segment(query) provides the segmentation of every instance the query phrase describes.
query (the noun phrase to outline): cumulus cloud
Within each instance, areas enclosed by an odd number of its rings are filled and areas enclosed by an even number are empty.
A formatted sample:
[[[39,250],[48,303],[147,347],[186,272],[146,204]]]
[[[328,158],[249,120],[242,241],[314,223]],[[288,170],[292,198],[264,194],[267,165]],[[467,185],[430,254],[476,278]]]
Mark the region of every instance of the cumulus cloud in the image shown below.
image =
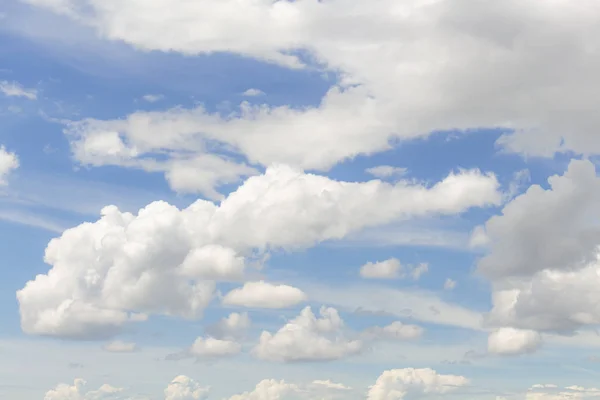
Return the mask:
[[[191,355],[201,358],[214,358],[231,356],[240,353],[242,348],[241,344],[231,340],[222,339],[218,339],[211,337],[201,338],[203,337],[198,337],[194,342],[189,350]]]
[[[4,146],[0,146],[0,186],[3,186],[7,184],[7,178],[13,171],[19,167],[19,158],[15,153],[7,151]]]
[[[150,103],[154,103],[164,98],[164,96],[160,94],[147,94],[143,96],[142,95],[142,99]]]
[[[132,342],[112,341],[103,346],[103,349],[109,352],[120,353],[127,353],[136,351],[138,349],[136,343]]]
[[[525,400],[565,400],[588,399],[600,399],[600,389],[596,388],[588,388],[580,386],[570,386],[561,388],[554,384],[538,384],[532,386],[525,395]]]
[[[107,384],[102,385],[98,390],[86,391],[86,381],[82,379],[75,379],[73,385],[65,384],[58,384],[55,388],[48,391],[44,396],[44,400],[110,400],[112,399],[117,400],[117,396],[119,396],[123,389],[114,387]]]
[[[597,306],[600,299],[595,288],[600,282],[600,265],[598,249],[600,244],[600,226],[596,217],[600,198],[600,181],[591,162],[583,160],[572,160],[563,176],[554,175],[548,179],[549,188],[545,189],[538,185],[533,185],[524,193],[505,205],[500,215],[492,217],[485,225],[485,234],[488,239],[488,253],[478,261],[478,271],[493,282],[493,307],[487,318],[488,325],[498,327],[511,327],[526,331],[530,330],[563,333],[571,333],[583,326],[600,324],[600,310]]]
[[[316,380],[307,385],[302,385],[289,383],[284,380],[265,379],[258,383],[253,390],[232,396],[229,400],[281,400],[285,399],[296,400],[304,400],[321,399],[326,400],[343,399],[345,395],[351,388],[339,383],[335,383],[328,380]]]
[[[493,354],[504,355],[517,355],[527,353],[531,353],[535,351],[541,346],[542,342],[541,336],[538,332],[529,330],[520,330],[512,328],[501,328],[489,334],[488,341],[488,352]]]
[[[254,88],[250,88],[243,93],[244,96],[253,97],[265,95],[265,93],[259,89]]]
[[[251,321],[248,315],[245,311],[244,313],[233,313],[217,322],[216,324],[208,326],[206,330],[208,334],[219,339],[238,339],[242,337],[247,329],[251,326]]]
[[[196,381],[184,375],[181,375],[176,377],[172,380],[164,391],[165,400],[198,400],[205,399],[208,395],[210,388],[208,387],[203,387]]]
[[[360,352],[363,347],[362,341],[346,338],[343,333],[344,324],[336,309],[323,307],[319,310],[320,318],[315,316],[310,307],[305,307],[298,316],[288,322],[274,334],[263,330],[258,343],[252,351],[255,356],[261,359],[279,362],[318,361],[326,361],[340,359]]]
[[[402,266],[399,260],[395,258],[391,258],[384,261],[376,262],[369,262],[363,265],[360,269],[360,274],[363,278],[374,279],[392,279],[399,278],[403,276],[402,271]]]
[[[256,308],[269,308],[274,309],[291,307],[307,300],[306,294],[299,289],[288,285],[276,285],[263,281],[245,283],[243,287],[232,290],[223,297],[222,302],[224,305]]]
[[[444,289],[447,290],[452,290],[456,287],[457,283],[456,281],[448,277],[444,283]]]
[[[404,368],[384,371],[378,378],[374,385],[371,386],[368,392],[367,400],[396,400],[407,399],[419,396],[428,395],[441,395],[450,393],[468,385],[470,380],[462,376],[450,375],[442,375],[429,368],[424,369]]]
[[[9,97],[21,97],[25,98],[29,100],[37,100],[37,90],[23,87],[20,83],[16,82],[10,82],[5,80],[0,82],[0,92]]]
[[[46,249],[45,261],[52,267],[47,274],[40,274],[17,293],[23,330],[28,333],[76,338],[105,338],[116,334],[127,322],[140,320],[137,313],[169,315],[193,319],[201,317],[204,309],[215,295],[215,281],[239,278],[249,256],[272,249],[292,250],[309,247],[323,241],[341,239],[356,231],[390,222],[432,215],[460,213],[474,207],[497,204],[501,199],[496,178],[473,170],[452,174],[431,187],[401,181],[393,185],[379,181],[360,183],[334,181],[325,177],[306,173],[284,166],[273,166],[262,175],[250,178],[218,205],[202,199],[182,210],[162,201],[151,203],[136,214],[121,211],[115,206],[105,206],[98,221],[85,223],[68,230],[50,242]]]

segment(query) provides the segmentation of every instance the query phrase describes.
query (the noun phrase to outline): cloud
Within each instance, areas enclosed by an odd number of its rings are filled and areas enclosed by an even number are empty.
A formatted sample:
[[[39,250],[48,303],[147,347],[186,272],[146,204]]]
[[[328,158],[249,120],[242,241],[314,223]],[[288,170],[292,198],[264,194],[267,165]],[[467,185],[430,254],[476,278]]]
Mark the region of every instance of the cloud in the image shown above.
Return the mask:
[[[241,344],[231,340],[223,340],[210,337],[203,338],[199,336],[194,342],[189,350],[189,353],[194,356],[201,358],[214,358],[232,356],[240,353],[242,348]]]
[[[401,177],[407,173],[407,168],[396,167],[387,165],[382,165],[374,167],[368,168],[364,171],[378,178]]]
[[[135,342],[130,342],[116,341],[112,341],[103,346],[103,349],[109,352],[120,353],[128,353],[136,351],[138,348]]]
[[[395,258],[390,258],[390,259],[383,261],[372,263],[374,262],[369,262],[363,265],[360,269],[360,273],[361,277],[371,279],[392,279],[399,278],[403,276],[402,272],[402,266],[399,260]]]
[[[248,315],[245,311],[244,313],[232,313],[215,324],[207,327],[206,330],[208,334],[220,339],[238,339],[242,337],[247,329],[251,326],[251,321]]]
[[[456,281],[448,277],[444,283],[444,289],[447,290],[452,290],[456,287],[457,283]]]
[[[502,328],[490,333],[488,340],[488,352],[500,355],[517,355],[534,352],[541,346],[542,342],[541,336],[538,332],[529,330],[520,330],[512,328]]]
[[[316,380],[308,385],[300,385],[286,382],[286,380],[264,379],[255,386],[254,390],[230,397],[229,400],[275,400],[286,399],[301,400],[322,399],[326,400],[343,399],[345,394],[352,389],[342,384],[336,383],[326,380]]]
[[[85,392],[86,381],[76,378],[73,385],[63,384],[59,384],[53,389],[45,393],[44,400],[103,400],[116,399],[123,390],[124,389],[113,387],[107,384],[102,385],[98,390],[90,391]]]
[[[4,146],[0,146],[0,186],[4,186],[7,185],[7,179],[10,174],[11,173],[18,168],[20,164],[18,156],[15,153],[7,151]]]
[[[16,82],[10,82],[5,80],[0,82],[0,92],[4,94],[5,96],[10,97],[23,97],[29,100],[37,100],[37,90],[33,89],[24,88],[20,83]]]
[[[421,276],[429,271],[429,267],[427,263],[421,263],[412,268],[411,275],[414,280],[419,280]]]
[[[243,287],[234,289],[225,295],[222,301],[223,305],[257,308],[269,308],[274,309],[291,307],[307,300],[306,294],[300,290],[294,287],[286,285],[276,285],[262,281],[245,283]]]
[[[539,385],[534,385],[529,389],[525,395],[525,400],[554,400],[599,399],[600,397],[600,389],[596,388],[587,388],[579,386],[572,386],[561,388],[553,384],[545,384]]]
[[[210,388],[208,387],[202,387],[199,383],[188,377],[183,375],[181,375],[176,377],[172,380],[164,391],[165,400],[198,400],[205,399],[208,395]]]
[[[473,170],[452,174],[431,187],[399,182],[393,185],[379,181],[360,183],[335,181],[325,177],[301,172],[285,166],[273,166],[262,175],[252,177],[218,205],[201,199],[182,210],[162,201],[151,203],[136,214],[121,211],[115,206],[103,207],[100,220],[71,228],[50,242],[46,248],[45,261],[52,267],[47,274],[40,274],[17,293],[23,330],[27,333],[75,338],[105,338],[115,335],[132,319],[131,312],[168,315],[192,319],[201,318],[204,309],[213,298],[216,280],[229,280],[241,276],[242,264],[254,254],[273,249],[295,250],[312,246],[323,241],[341,239],[364,228],[422,216],[460,213],[472,207],[491,205],[501,200],[496,177]]]
[[[406,368],[385,371],[381,374],[374,385],[370,387],[366,400],[397,400],[413,398],[417,396],[441,394],[446,394],[457,390],[468,385],[470,380],[462,376],[450,375],[441,375],[431,369],[422,369]]]
[[[242,94],[245,96],[253,97],[265,95],[266,94],[262,91],[258,89],[254,88],[251,88],[247,90]]]
[[[260,359],[279,362],[318,361],[327,361],[339,359],[359,353],[363,345],[361,341],[348,339],[344,337],[342,330],[344,324],[337,311],[333,308],[320,307],[320,319],[314,315],[310,307],[305,307],[299,315],[288,322],[274,334],[263,330],[258,343],[253,350],[253,354]]]
[[[287,119],[285,135],[264,134],[274,140],[267,153],[279,147],[279,139],[297,136],[289,130],[302,131],[319,142],[307,140],[303,149],[291,144],[283,149],[309,155],[308,147],[322,154],[332,151],[331,159],[347,158],[359,152],[367,154],[387,148],[390,139],[420,137],[435,131],[487,127],[501,127],[513,130],[498,142],[508,150],[531,155],[550,156],[560,150],[587,154],[600,152],[600,137],[594,132],[600,118],[589,105],[598,103],[596,68],[600,57],[594,50],[598,33],[600,7],[596,2],[586,1],[586,6],[564,1],[539,3],[535,0],[488,1],[474,6],[468,0],[427,2],[416,0],[399,3],[393,0],[381,0],[374,6],[359,0],[316,2],[286,2],[256,1],[240,5],[233,0],[206,0],[192,4],[157,1],[113,4],[89,0],[58,1],[26,0],[31,4],[65,14],[96,31],[103,38],[128,43],[138,49],[192,54],[233,53],[293,68],[301,68],[305,65],[298,53],[310,55],[305,59],[318,60],[319,67],[340,73],[342,85],[359,85],[333,101],[331,95],[325,96],[320,107],[297,112],[298,118]],[[256,151],[266,142],[256,144]],[[544,44],[554,42],[552,49]]]
[[[143,96],[142,95],[142,99],[147,102],[152,103],[158,102],[158,101],[163,99],[164,97],[164,95],[158,94],[147,94]]]
[[[364,333],[364,337],[371,339],[398,340],[410,340],[418,338],[422,336],[424,329],[416,325],[406,324],[399,321],[395,321],[388,325],[383,327],[378,326],[366,329]]]
[[[600,299],[595,288],[600,283],[598,249],[600,242],[600,227],[597,217],[600,194],[600,180],[591,161],[572,160],[563,176],[553,176],[548,179],[549,187],[545,189],[538,185],[533,185],[524,193],[505,205],[501,215],[492,217],[485,225],[485,234],[488,239],[488,253],[480,259],[477,266],[478,272],[490,279],[493,285],[492,301],[494,306],[487,317],[487,325],[557,333],[571,333],[583,326],[600,324],[600,313],[596,305]]]

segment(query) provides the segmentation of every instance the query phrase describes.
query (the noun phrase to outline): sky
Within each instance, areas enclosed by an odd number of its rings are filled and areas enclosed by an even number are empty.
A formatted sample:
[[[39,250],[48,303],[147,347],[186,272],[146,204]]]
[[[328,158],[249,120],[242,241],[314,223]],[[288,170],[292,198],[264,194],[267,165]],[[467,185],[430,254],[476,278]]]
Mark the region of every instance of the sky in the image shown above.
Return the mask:
[[[414,400],[418,399],[533,400],[600,399],[600,223],[599,128],[600,3],[592,0],[480,0],[90,0],[4,0],[0,6],[0,396],[13,400]]]

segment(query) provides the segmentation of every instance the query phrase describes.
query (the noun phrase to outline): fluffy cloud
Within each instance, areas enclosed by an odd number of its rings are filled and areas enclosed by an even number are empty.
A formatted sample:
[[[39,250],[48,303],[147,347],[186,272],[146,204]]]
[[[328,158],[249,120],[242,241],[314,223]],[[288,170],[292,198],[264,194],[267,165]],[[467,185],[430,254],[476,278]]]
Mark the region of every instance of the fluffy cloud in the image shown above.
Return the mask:
[[[230,356],[235,355],[241,352],[242,346],[238,343],[232,340],[218,339],[211,337],[201,338],[203,337],[198,337],[194,342],[188,352],[192,355],[201,358],[213,358]]]
[[[50,242],[46,250],[45,261],[52,267],[47,274],[40,274],[17,293],[23,330],[28,333],[76,338],[105,338],[115,334],[129,321],[139,321],[140,313],[169,315],[187,318],[199,318],[213,297],[216,280],[231,280],[241,277],[247,256],[276,248],[292,250],[311,246],[322,241],[340,239],[353,232],[392,221],[439,214],[456,214],[473,207],[497,204],[501,199],[496,178],[473,170],[452,174],[431,187],[401,181],[393,185],[379,181],[360,183],[334,181],[322,176],[307,174],[282,165],[266,169],[265,174],[250,178],[218,205],[201,199],[182,210],[163,202],[154,202],[134,214],[120,211],[113,206],[104,207],[100,220],[72,228]]]
[[[253,354],[260,359],[282,362],[309,361],[325,361],[339,359],[361,352],[363,346],[361,341],[349,339],[344,336],[342,330],[344,324],[337,311],[332,308],[320,307],[320,319],[314,315],[310,307],[306,307],[301,311],[300,315],[288,322],[274,334],[265,331],[261,334],[259,342],[253,350]]]
[[[245,96],[253,97],[265,95],[265,93],[259,89],[253,88],[251,88],[247,90],[242,94]]]
[[[19,167],[19,160],[16,154],[12,152],[7,151],[4,146],[0,146],[0,186],[7,185],[7,178],[9,174]]]
[[[538,332],[529,330],[520,330],[512,328],[501,328],[491,333],[488,338],[488,352],[500,355],[517,355],[536,351],[541,345],[542,340],[540,335]]]
[[[124,353],[133,352],[137,350],[137,346],[136,343],[130,342],[116,341],[112,341],[103,346],[103,349],[109,352]]]
[[[600,324],[599,297],[595,288],[600,284],[600,264],[598,249],[600,242],[600,226],[596,217],[600,196],[600,182],[592,162],[573,160],[563,176],[553,176],[548,179],[549,189],[534,184],[523,194],[517,197],[505,206],[501,215],[493,217],[485,224],[485,234],[488,239],[489,252],[478,262],[478,271],[493,281],[493,307],[487,318],[487,323],[491,326],[564,333],[570,333],[582,326]]]
[[[98,390],[89,391],[85,391],[86,383],[83,379],[75,379],[74,384],[73,385],[63,384],[59,384],[53,389],[48,391],[44,396],[44,400],[106,400],[115,399],[119,396],[123,389],[113,387],[107,384],[102,385]]]
[[[251,321],[247,313],[231,313],[230,315],[222,319],[214,325],[211,325],[206,328],[207,333],[212,336],[221,339],[238,339],[242,337],[247,329],[251,326]]]
[[[592,89],[597,79],[595,66],[600,62],[596,39],[600,32],[600,5],[592,0],[543,2],[533,0],[485,1],[474,6],[468,0],[410,1],[381,0],[374,5],[359,0],[309,1],[254,1],[241,4],[235,0],[169,1],[25,0],[31,4],[55,10],[95,29],[103,38],[126,42],[140,49],[192,54],[230,52],[293,68],[301,68],[304,64],[295,50],[304,50],[325,69],[340,72],[342,86],[358,84],[348,89],[332,88],[318,107],[298,111],[287,108],[251,107],[243,105],[239,115],[221,119],[200,110],[175,110],[159,117],[139,119],[135,128],[155,138],[162,132],[169,138],[171,149],[178,146],[186,132],[216,137],[237,147],[252,160],[266,165],[276,160],[312,168],[324,167],[361,153],[368,154],[388,148],[390,139],[420,137],[434,131],[480,127],[499,127],[514,129],[514,133],[505,135],[499,144],[512,151],[543,156],[570,150],[581,153],[600,153],[600,139],[595,130],[600,118],[590,105],[599,102],[598,93]],[[162,120],[173,120],[170,130],[161,128]]]
[[[422,369],[406,368],[385,371],[381,374],[374,385],[370,387],[367,397],[368,400],[398,400],[411,398],[425,395],[446,394],[459,389],[469,384],[469,380],[463,376],[447,375],[442,375],[431,369]]]
[[[421,337],[425,329],[415,325],[405,324],[399,321],[395,321],[388,325],[383,327],[378,326],[367,329],[364,333],[367,338],[377,339],[398,340],[406,340],[415,339]]]
[[[402,276],[402,266],[399,260],[395,258],[390,258],[390,259],[383,261],[372,263],[374,262],[369,262],[363,265],[360,269],[360,274],[363,278],[376,279],[391,279],[398,278]]]
[[[447,290],[452,290],[456,287],[457,283],[456,281],[448,277],[444,283],[444,289]]]
[[[200,386],[200,384],[187,376],[179,375],[172,380],[164,391],[165,400],[196,400],[205,399],[209,392],[210,388]]]
[[[0,92],[9,97],[23,97],[30,100],[37,100],[37,90],[25,88],[20,84],[18,82],[0,81]]]
[[[257,308],[269,308],[273,309],[290,307],[307,300],[306,294],[299,289],[286,285],[276,285],[261,281],[256,282],[246,282],[242,288],[234,289],[225,295],[222,301],[224,305]]]

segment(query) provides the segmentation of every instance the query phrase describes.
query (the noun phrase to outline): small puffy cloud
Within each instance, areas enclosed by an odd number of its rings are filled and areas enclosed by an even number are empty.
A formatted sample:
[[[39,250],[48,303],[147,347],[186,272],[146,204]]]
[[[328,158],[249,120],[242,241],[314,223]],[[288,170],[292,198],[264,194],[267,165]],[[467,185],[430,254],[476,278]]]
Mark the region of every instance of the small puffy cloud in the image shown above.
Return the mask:
[[[254,88],[251,88],[242,93],[244,96],[253,97],[265,95],[266,94],[262,91],[258,89]]]
[[[341,383],[337,383],[333,382],[330,380],[314,380],[311,384],[311,386],[316,387],[323,387],[328,389],[343,390],[352,390],[352,388]]]
[[[232,396],[228,400],[271,400],[294,399],[299,399],[298,395],[301,391],[301,388],[297,385],[288,383],[283,380],[278,381],[273,379],[265,379],[258,383],[252,391]]]
[[[310,361],[326,361],[340,359],[360,352],[363,347],[362,341],[345,338],[342,331],[344,324],[337,311],[332,308],[320,307],[320,319],[314,315],[310,307],[306,307],[301,311],[300,315],[288,322],[274,334],[263,330],[258,343],[253,350],[253,354],[260,359],[281,362]]]
[[[184,375],[181,375],[176,377],[170,382],[165,390],[164,389],[165,400],[198,400],[205,399],[208,395],[210,388],[208,387],[203,387],[196,381]]]
[[[386,260],[377,262],[369,262],[360,267],[360,276],[364,278],[371,279],[394,279],[399,278],[403,276],[402,271],[402,266],[399,260],[395,258],[391,258]]]
[[[386,165],[379,166],[368,168],[364,171],[378,178],[400,177],[406,174],[408,170],[407,168],[395,167]]]
[[[209,335],[221,339],[239,339],[251,325],[251,321],[248,315],[245,311],[244,313],[232,313],[215,324],[207,327],[206,330]]]
[[[121,399],[120,395],[123,389],[114,387],[107,384],[102,385],[98,390],[86,391],[86,381],[82,379],[75,379],[73,385],[65,384],[59,384],[53,389],[45,393],[44,400],[116,400]]]
[[[374,385],[371,386],[368,392],[367,400],[392,400],[411,399],[415,397],[427,395],[441,395],[450,393],[468,385],[470,380],[462,376],[450,375],[442,375],[431,369],[427,368],[423,369],[405,368],[384,371],[378,378]]]
[[[529,330],[522,330],[508,327],[506,328],[501,328],[491,333],[488,338],[488,352],[494,354],[509,356],[535,352],[541,345],[542,343],[541,335],[537,332]]]
[[[456,287],[457,283],[456,281],[448,277],[444,283],[444,289],[447,290],[452,290]]]
[[[19,161],[18,157],[15,153],[7,151],[4,146],[0,146],[0,186],[7,185],[7,179],[11,172],[12,172],[19,167]]]
[[[429,271],[429,265],[426,263],[421,263],[416,266],[412,267],[411,271],[411,275],[414,280],[419,280],[421,276]]]
[[[405,324],[400,321],[395,321],[390,324],[383,327],[378,326],[369,328],[363,332],[367,338],[373,339],[392,340],[409,340],[418,338],[422,336],[424,329],[416,325]]]
[[[164,95],[158,94],[147,94],[143,96],[142,95],[142,99],[147,102],[152,103],[158,102],[158,101],[163,99],[164,97]]]
[[[231,340],[222,340],[211,337],[201,338],[203,337],[198,337],[189,349],[190,354],[199,358],[215,358],[231,356],[240,353],[242,348],[241,344]]]
[[[22,97],[31,100],[37,100],[37,90],[33,89],[24,88],[20,83],[16,82],[10,82],[5,80],[0,82],[0,92],[4,94],[5,96],[10,97]]]
[[[307,300],[306,294],[298,288],[286,285],[277,285],[262,281],[245,283],[243,287],[234,289],[226,294],[222,300],[223,305],[256,308],[269,308],[274,309],[291,307]]]
[[[117,353],[127,353],[136,351],[138,348],[136,343],[132,342],[112,341],[103,346],[103,348],[105,351]]]
[[[570,386],[562,388],[554,384],[538,384],[532,386],[525,395],[525,400],[567,400],[590,399],[600,399],[600,389],[596,388],[589,388],[578,386]]]

